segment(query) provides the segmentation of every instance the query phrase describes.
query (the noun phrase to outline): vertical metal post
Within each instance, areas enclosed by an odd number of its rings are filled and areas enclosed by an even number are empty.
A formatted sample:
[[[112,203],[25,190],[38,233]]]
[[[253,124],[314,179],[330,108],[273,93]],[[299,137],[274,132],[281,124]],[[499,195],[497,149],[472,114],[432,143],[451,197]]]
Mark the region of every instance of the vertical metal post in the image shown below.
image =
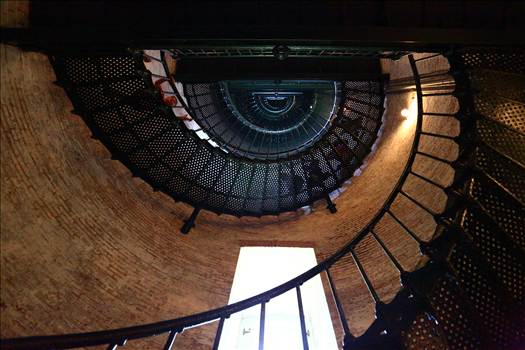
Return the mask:
[[[355,253],[352,248],[350,252],[354,260],[363,279],[375,303],[377,304],[381,303],[381,301],[373,286],[368,277],[360,261]]]
[[[191,229],[195,226],[195,221],[200,211],[200,207],[195,207],[189,219],[183,221],[186,223],[183,226],[180,231],[184,234],[188,234]]]
[[[327,192],[325,196],[327,203],[327,209],[329,209],[330,213],[334,214],[335,212],[336,214],[337,210],[336,206],[332,201],[329,194]]]
[[[107,350],[115,350],[119,347],[117,346],[124,346],[128,340],[124,339],[119,342],[113,343],[108,345]]]
[[[163,350],[171,350],[175,340],[177,333],[177,331],[173,330],[169,332],[169,334]]]
[[[264,350],[264,343],[265,323],[265,306],[266,302],[264,302],[262,303],[261,304],[260,321],[259,340],[259,350]]]
[[[344,310],[337,293],[336,287],[334,283],[330,272],[329,269],[326,269],[326,273],[328,278],[329,284],[336,306],[344,334],[344,338],[353,337],[349,329],[348,323],[345,315]]]
[[[382,249],[387,255],[393,264],[400,273],[404,273],[405,271],[401,265],[398,261],[386,246],[384,243],[376,233],[371,228],[370,232],[378,243],[379,243]]]
[[[212,350],[217,350],[220,343],[220,340],[222,333],[224,322],[224,317],[221,317],[219,323],[216,334],[214,342],[212,348]]]
[[[301,295],[300,288],[298,285],[296,288],[298,303],[300,322],[301,328],[301,332],[303,345],[303,349],[305,350],[309,350],[307,335],[305,320],[303,307]]]

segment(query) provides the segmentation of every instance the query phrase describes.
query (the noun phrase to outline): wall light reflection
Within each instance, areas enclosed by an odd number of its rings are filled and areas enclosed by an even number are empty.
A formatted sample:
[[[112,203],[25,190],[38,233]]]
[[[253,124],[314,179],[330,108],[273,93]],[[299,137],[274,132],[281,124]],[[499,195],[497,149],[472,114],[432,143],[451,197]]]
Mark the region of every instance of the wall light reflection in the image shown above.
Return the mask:
[[[405,108],[401,110],[401,116],[403,116],[407,122],[408,124],[412,124],[416,122],[418,111],[416,95],[412,95],[409,100],[409,104],[408,108]]]

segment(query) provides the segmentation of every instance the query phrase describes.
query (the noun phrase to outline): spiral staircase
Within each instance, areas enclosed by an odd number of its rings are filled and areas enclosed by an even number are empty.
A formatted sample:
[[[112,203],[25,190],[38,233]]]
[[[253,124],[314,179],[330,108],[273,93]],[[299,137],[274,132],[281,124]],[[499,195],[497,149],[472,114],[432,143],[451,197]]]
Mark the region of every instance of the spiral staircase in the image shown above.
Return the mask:
[[[256,93],[284,94],[275,90],[286,88],[299,95],[289,111],[282,115],[276,114],[279,123],[263,118],[260,111],[238,111],[230,99],[225,101],[218,83],[185,83],[181,90],[169,76],[164,53],[159,51],[156,57],[147,54],[107,57],[52,57],[58,78],[57,84],[64,86],[75,106],[74,112],[82,116],[93,132],[93,137],[101,140],[112,153],[112,158],[122,161],[134,175],[144,179],[156,191],[163,191],[174,199],[183,201],[195,207],[195,211],[181,231],[188,234],[200,209],[205,209],[220,214],[259,216],[294,211],[324,197],[331,212],[337,211],[329,196],[362,167],[365,157],[372,151],[382,123],[384,97],[380,81],[353,81],[335,82],[307,81],[276,85],[272,82],[256,87]],[[177,116],[190,114],[198,126],[191,127],[177,120]],[[252,99],[254,92],[240,87],[240,91]],[[238,102],[239,106],[250,105],[245,96]],[[264,125],[256,126],[247,119],[264,121]],[[144,59],[155,72],[161,71],[160,75],[145,68]],[[165,63],[159,67],[153,67],[151,61]],[[170,106],[168,97],[175,97],[176,102]],[[253,102],[252,109],[260,108],[258,102]]]
[[[317,275],[326,276],[342,331],[342,349],[520,349],[525,347],[525,106],[525,57],[524,52],[454,49],[416,58],[409,56],[418,103],[417,123],[412,147],[405,169],[382,207],[358,235],[316,267],[275,288],[240,302],[190,316],[145,325],[90,333],[8,339],[1,339],[1,349],[60,349],[96,346],[117,349],[147,337],[162,337],[163,349],[176,349],[178,333],[213,322],[218,324],[212,350],[219,347],[223,326],[228,317],[247,308],[260,305],[259,349],[264,349],[265,306],[286,292],[296,293],[304,350],[309,348],[301,295],[301,285]],[[50,58],[57,75],[57,83],[65,89],[76,110],[99,141],[138,178],[177,201],[188,203],[195,209],[180,231],[188,234],[201,210],[238,216],[272,215],[298,210],[323,199],[332,213],[336,211],[333,195],[359,173],[381,133],[385,83],[379,75],[372,79],[352,79],[331,76],[331,85],[290,87],[271,81],[262,87],[240,86],[224,79],[221,83],[175,80],[183,75],[170,75],[169,57],[213,56],[252,56],[258,54],[253,48],[200,50],[193,47],[152,52],[135,51],[117,55],[54,55]],[[357,269],[375,307],[376,319],[364,334],[357,336],[350,331],[347,309],[334,276],[340,269]],[[387,263],[397,270],[401,288],[393,300],[382,300],[357,250],[358,243],[371,239],[381,247]],[[406,270],[376,228],[385,219],[395,222],[403,234],[415,241],[425,259],[415,270]],[[365,56],[399,58],[404,51],[386,54],[351,48],[332,50],[305,47],[288,52],[285,47],[261,48],[261,57],[302,58],[313,56],[344,57]],[[420,65],[446,54],[456,89],[425,89]],[[393,208],[398,200],[407,201],[438,225],[431,239],[423,239]],[[447,195],[447,207],[438,211],[408,190],[407,179],[418,179],[428,187],[423,191]],[[415,169],[422,160],[455,170],[453,182],[445,183]],[[460,107],[456,113],[429,112],[425,107],[430,99],[443,97],[457,99]],[[425,150],[420,142],[425,139],[457,145],[458,153],[433,154]],[[309,114],[305,112],[312,101],[336,107]],[[450,133],[438,125],[460,124],[459,133]],[[292,114],[294,101],[302,101],[300,113]],[[275,115],[286,115],[276,122]],[[59,37],[54,46],[63,45]],[[358,11],[348,11],[358,18]]]
[[[277,287],[245,300],[201,313],[157,323],[98,332],[8,339],[2,339],[1,349],[61,349],[104,345],[109,349],[127,348],[135,339],[164,335],[163,349],[177,349],[177,335],[187,329],[214,322],[219,323],[211,349],[219,348],[223,325],[230,315],[260,304],[259,349],[264,349],[265,307],[278,296],[290,291],[296,294],[304,349],[309,348],[301,295],[301,285],[320,273],[327,278],[342,332],[341,349],[518,349],[525,347],[525,59],[524,53],[454,50],[449,52],[408,57],[413,76],[418,109],[414,139],[407,163],[393,190],[381,208],[357,236],[314,268]],[[342,80],[310,87],[305,81],[298,89],[288,85],[276,93],[275,81],[256,87],[230,83],[201,83],[177,81],[168,68],[168,59],[178,52],[159,50],[154,53],[138,51],[116,56],[51,56],[60,86],[65,89],[75,108],[97,139],[137,177],[176,200],[185,202],[196,208],[182,229],[185,234],[191,229],[200,210],[239,216],[274,215],[312,205],[319,200],[326,200],[331,212],[337,211],[331,197],[360,170],[381,132],[385,83],[380,79],[365,81]],[[339,269],[357,268],[374,304],[376,319],[363,335],[353,336],[334,275]],[[399,279],[399,291],[392,300],[383,301],[356,250],[359,243],[370,239],[379,244],[388,264],[396,269]],[[377,227],[384,219],[393,220],[403,234],[416,242],[424,259],[416,269],[407,271],[378,232]],[[448,75],[440,73],[437,77],[453,76],[455,88],[426,89],[418,67],[443,54],[451,66]],[[400,200],[407,201],[437,224],[432,239],[426,240],[396,213],[395,203]],[[308,100],[337,107],[325,110],[322,116],[294,122],[292,102]],[[444,210],[437,211],[429,204],[409,191],[407,179],[420,179],[425,192],[445,194],[448,199]],[[454,169],[454,179],[449,184],[417,171],[418,163],[424,161]],[[430,111],[425,107],[429,100],[442,97],[457,99],[460,108],[456,113]],[[429,153],[422,145],[423,138],[456,144],[457,151],[440,154]],[[264,113],[268,120],[258,126],[258,137],[245,136]],[[278,112],[287,117],[276,122],[273,116]],[[450,132],[450,126],[459,124],[459,133]],[[251,110],[238,110],[241,105],[248,105]],[[237,97],[228,95],[238,89]]]

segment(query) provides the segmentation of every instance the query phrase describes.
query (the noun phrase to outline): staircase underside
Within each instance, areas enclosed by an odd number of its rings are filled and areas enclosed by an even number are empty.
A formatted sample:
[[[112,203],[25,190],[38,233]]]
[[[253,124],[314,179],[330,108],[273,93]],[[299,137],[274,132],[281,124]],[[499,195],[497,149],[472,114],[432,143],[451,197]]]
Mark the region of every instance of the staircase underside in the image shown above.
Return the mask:
[[[154,191],[162,191],[177,201],[183,201],[197,208],[210,210],[218,214],[261,216],[295,210],[327,197],[336,190],[360,168],[375,142],[382,122],[383,106],[382,81],[346,81],[341,83],[341,98],[334,110],[323,112],[334,114],[322,137],[303,149],[296,145],[284,154],[285,159],[274,159],[268,156],[273,145],[286,142],[286,137],[298,137],[292,131],[280,138],[267,134],[258,137],[255,132],[250,136],[250,126],[240,127],[218,97],[212,96],[210,83],[186,85],[185,96],[189,105],[187,113],[218,142],[228,143],[225,148],[215,147],[188,128],[174,115],[182,105],[171,108],[163,103],[152,83],[163,75],[150,74],[136,56],[129,56],[54,57],[52,61],[57,73],[58,83],[65,88],[73,103],[76,113],[80,114],[91,129],[94,137],[100,139],[111,152],[113,158],[122,161],[132,173],[149,183]],[[259,154],[246,158],[246,151],[231,152],[231,145],[246,144],[250,140],[248,149],[260,149]],[[308,132],[304,125],[297,129],[299,134]]]

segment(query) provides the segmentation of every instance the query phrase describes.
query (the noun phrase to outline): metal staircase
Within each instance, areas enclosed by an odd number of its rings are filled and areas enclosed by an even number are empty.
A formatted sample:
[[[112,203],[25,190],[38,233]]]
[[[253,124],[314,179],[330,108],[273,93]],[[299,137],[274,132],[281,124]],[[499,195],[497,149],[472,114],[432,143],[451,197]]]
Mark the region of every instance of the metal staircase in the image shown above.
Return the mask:
[[[417,95],[418,116],[414,138],[407,164],[394,189],[382,207],[356,237],[317,266],[290,281],[254,297],[210,311],[153,324],[99,332],[1,340],[2,349],[59,349],[105,345],[108,349],[125,348],[126,342],[162,334],[165,338],[163,349],[177,349],[176,336],[186,329],[218,321],[216,337],[210,348],[218,349],[222,327],[229,315],[260,304],[261,327],[259,349],[264,349],[265,306],[284,292],[296,292],[304,350],[309,348],[301,295],[301,284],[320,274],[326,275],[341,325],[343,336],[341,348],[348,349],[521,349],[525,344],[525,133],[525,54],[478,52],[458,50],[447,54],[456,84],[455,90],[427,91],[422,89],[418,65],[436,55],[416,59],[409,55]],[[257,162],[247,158],[235,158],[218,147],[214,148],[170,116],[171,108],[159,103],[159,96],[151,93],[151,77],[134,55],[115,57],[54,57],[53,62],[61,83],[93,132],[119,160],[157,189],[167,191],[174,197],[214,211],[226,203],[225,212],[237,215],[257,215],[292,210],[321,197],[354,173],[377,135],[381,113],[374,114],[371,130],[363,129],[366,118],[363,112],[353,114],[359,129],[344,126],[345,113],[309,152],[293,160]],[[335,277],[336,270],[351,267],[358,270],[375,306],[376,319],[365,333],[359,336],[352,335]],[[389,265],[395,268],[401,284],[395,299],[388,302],[382,300],[359,254],[359,244],[366,239],[379,244]],[[407,271],[378,232],[377,225],[384,219],[395,221],[402,232],[417,243],[426,260],[417,270]],[[409,201],[424,215],[432,218],[437,225],[433,238],[425,240],[396,212],[394,203],[399,200]],[[408,178],[417,178],[448,197],[446,209],[436,212],[406,188]],[[456,173],[449,186],[416,171],[417,165],[422,159],[451,167]],[[458,145],[459,151],[455,158],[429,153],[421,147],[421,138],[441,139]],[[458,98],[460,109],[455,113],[429,112],[426,108],[427,100],[439,96]],[[303,190],[295,188],[291,197],[285,189],[291,185],[268,189],[266,183],[281,184],[285,172],[301,176],[305,184],[316,184]],[[426,120],[460,121],[459,136],[427,128]],[[305,171],[305,162],[314,158],[320,161],[324,181],[320,182],[308,178],[313,172]],[[356,88],[360,94],[380,97],[375,108],[382,113],[382,99],[378,84],[371,88]],[[348,161],[341,158],[333,144],[340,139],[354,156]],[[263,186],[261,198],[247,196],[256,186]],[[209,170],[216,172],[214,176],[205,175]],[[169,157],[176,151],[177,157]]]
[[[140,52],[134,55],[81,57],[57,56],[52,58],[59,84],[65,88],[75,107],[74,113],[80,114],[92,131],[94,138],[100,139],[111,152],[113,158],[122,161],[132,173],[150,184],[154,191],[162,191],[177,201],[184,201],[196,209],[181,231],[186,234],[191,228],[200,209],[205,209],[220,214],[243,216],[275,215],[310,205],[316,200],[325,199],[331,212],[337,211],[329,194],[341,187],[361,166],[373,147],[382,123],[384,96],[381,81],[356,81],[332,82],[337,90],[328,93],[325,86],[316,92],[320,83],[314,80],[309,88],[304,81],[299,91],[315,95],[310,103],[318,105],[326,93],[332,106],[321,115],[319,111],[296,110],[289,131],[280,132],[255,126],[244,120],[245,113],[233,112],[218,95],[220,91],[216,84],[204,83],[199,84],[185,83],[183,91],[179,90],[165,67],[165,52],[153,58]],[[200,126],[192,131],[177,116],[182,109]],[[144,66],[144,60],[163,62],[160,74],[151,72]],[[178,98],[173,106],[164,104],[167,94]],[[207,135],[204,139],[197,135],[204,130]]]

